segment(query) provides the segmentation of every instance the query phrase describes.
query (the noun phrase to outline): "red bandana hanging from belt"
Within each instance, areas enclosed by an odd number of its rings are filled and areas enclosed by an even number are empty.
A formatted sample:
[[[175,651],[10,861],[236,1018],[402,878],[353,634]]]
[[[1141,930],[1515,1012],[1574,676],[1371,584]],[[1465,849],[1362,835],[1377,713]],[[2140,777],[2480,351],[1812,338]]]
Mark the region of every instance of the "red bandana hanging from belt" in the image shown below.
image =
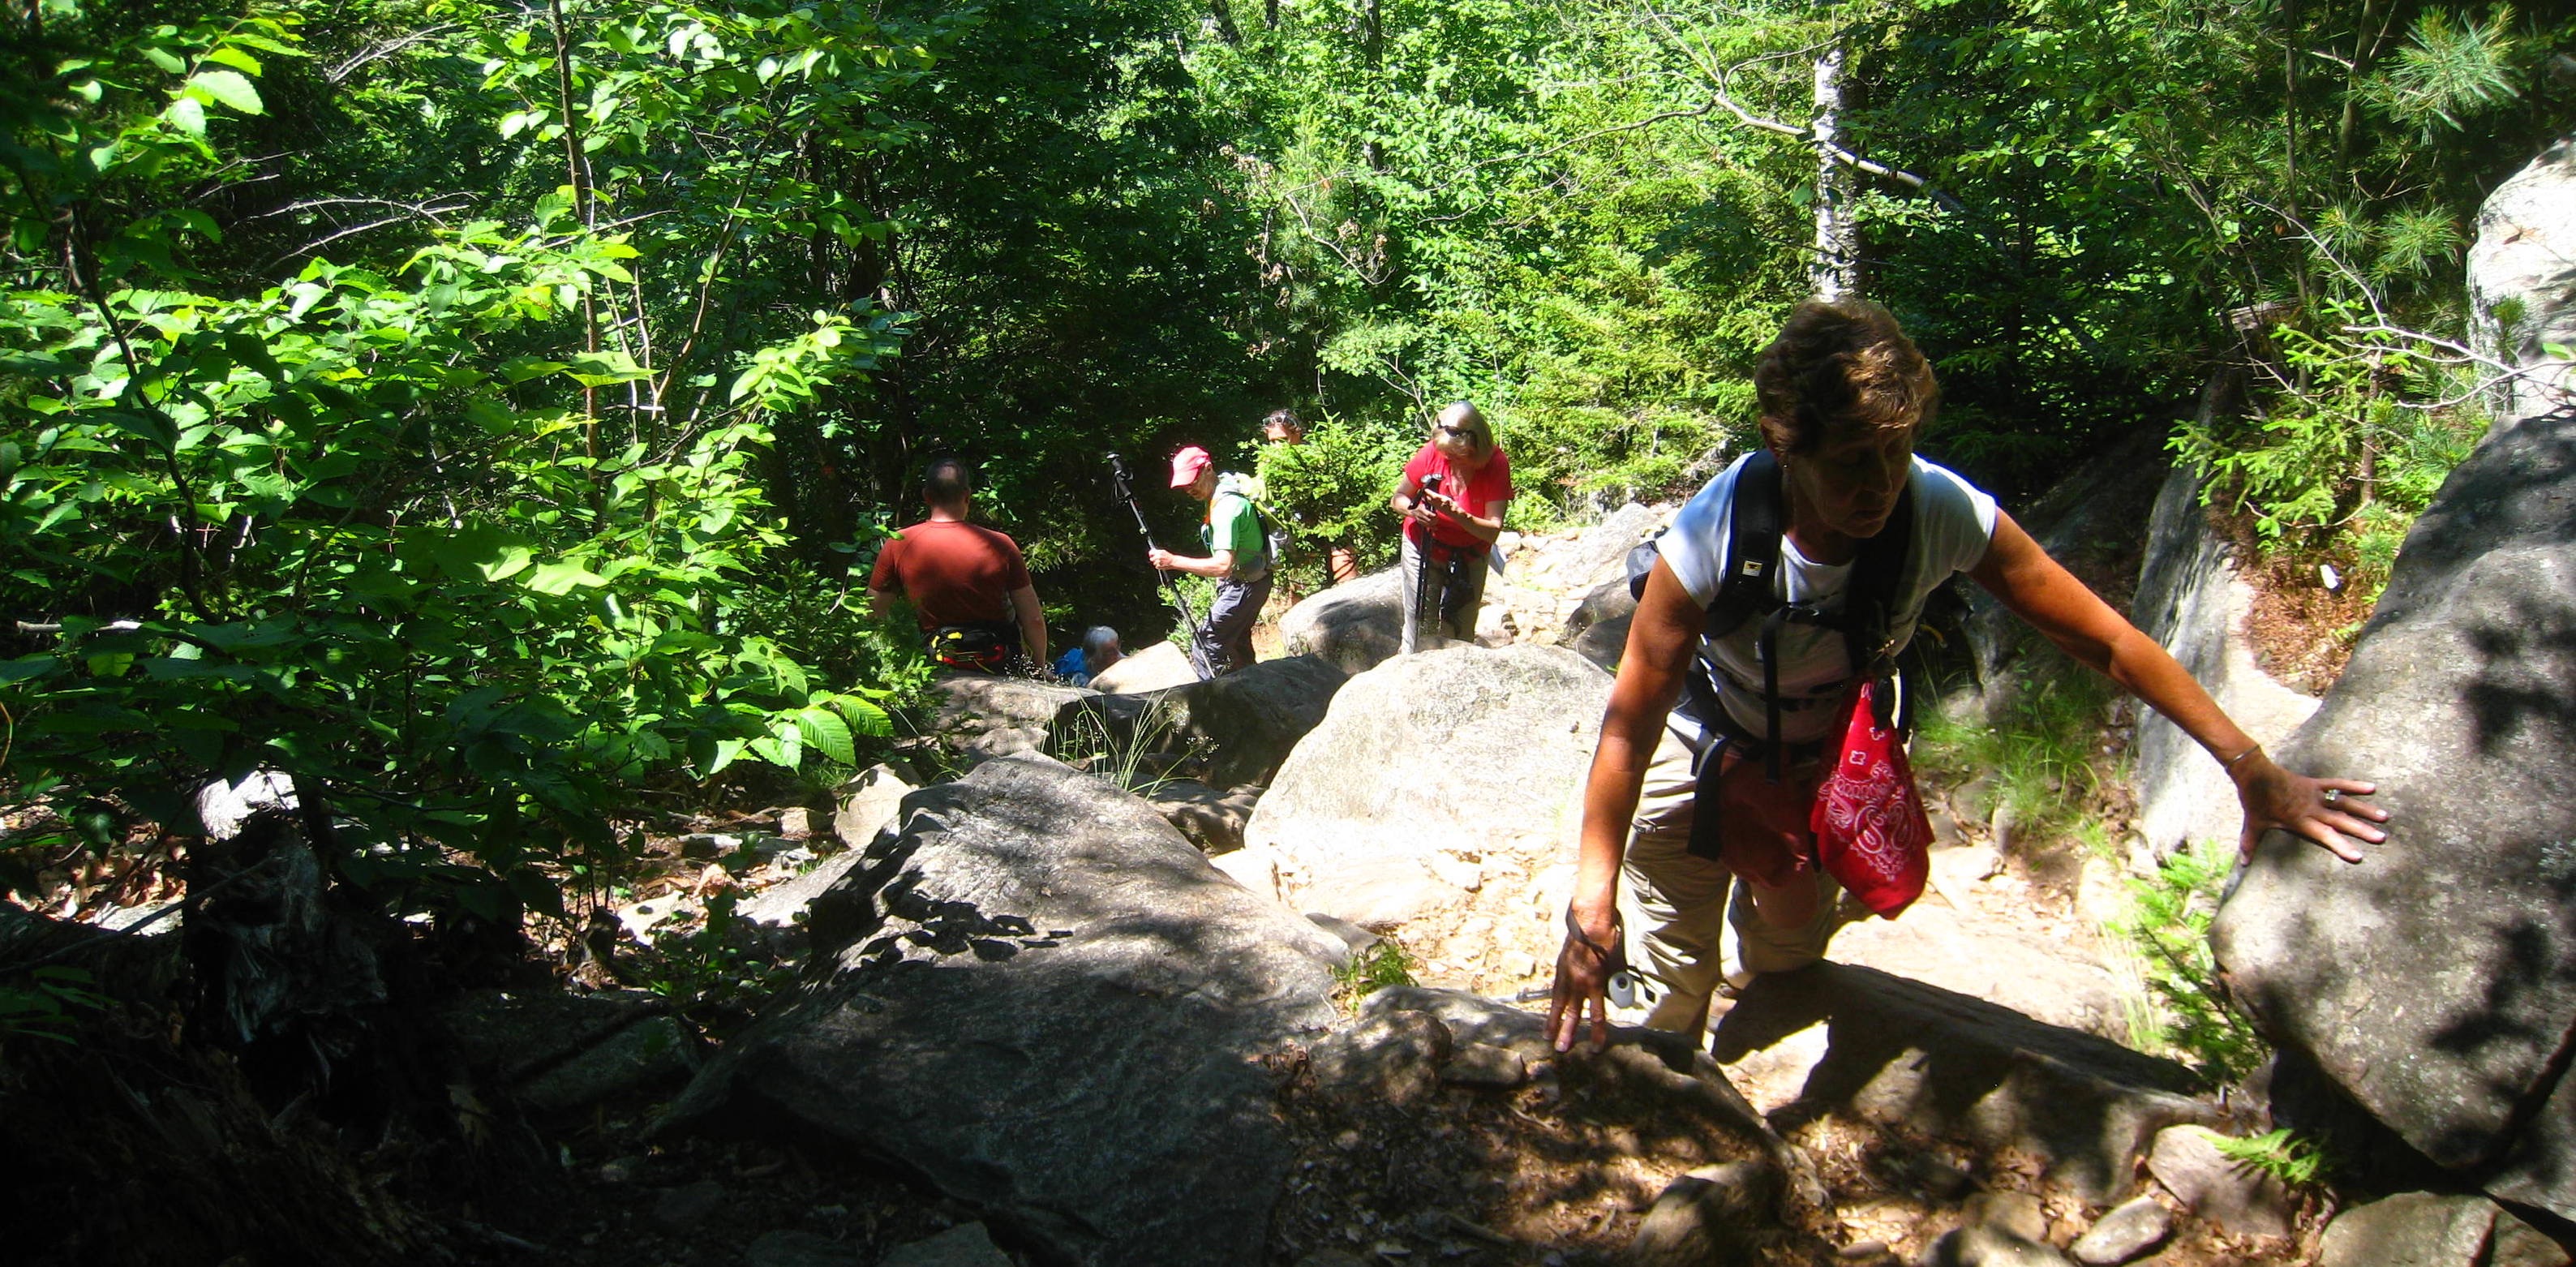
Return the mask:
[[[1893,918],[1920,896],[1928,875],[1929,824],[1896,728],[1879,726],[1871,703],[1876,684],[1865,682],[1857,693],[1835,768],[1819,788],[1810,818],[1823,868],[1878,916]]]

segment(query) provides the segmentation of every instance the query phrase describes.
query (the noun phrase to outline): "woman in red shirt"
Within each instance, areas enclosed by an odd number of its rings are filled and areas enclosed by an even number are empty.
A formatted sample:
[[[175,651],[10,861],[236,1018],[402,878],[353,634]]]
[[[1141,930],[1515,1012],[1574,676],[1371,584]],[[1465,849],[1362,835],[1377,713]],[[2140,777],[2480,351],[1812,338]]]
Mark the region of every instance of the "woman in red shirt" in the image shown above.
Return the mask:
[[[1443,639],[1472,640],[1487,573],[1487,558],[1513,494],[1508,458],[1496,442],[1489,424],[1473,404],[1458,401],[1440,410],[1430,441],[1408,462],[1389,505],[1405,518],[1401,578],[1405,617],[1399,650],[1406,655],[1416,650],[1425,611],[1438,613],[1434,645]]]

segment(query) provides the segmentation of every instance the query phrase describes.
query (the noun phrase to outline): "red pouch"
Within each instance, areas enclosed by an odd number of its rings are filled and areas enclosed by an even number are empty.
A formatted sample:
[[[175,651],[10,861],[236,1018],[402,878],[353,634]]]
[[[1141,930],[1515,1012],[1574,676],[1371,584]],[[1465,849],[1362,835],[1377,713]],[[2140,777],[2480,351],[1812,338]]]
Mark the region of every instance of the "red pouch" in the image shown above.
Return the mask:
[[[1877,727],[1872,700],[1875,683],[1864,683],[1858,692],[1835,767],[1819,787],[1808,825],[1817,837],[1820,865],[1843,887],[1879,916],[1893,918],[1921,895],[1928,876],[1929,823],[1896,729]]]

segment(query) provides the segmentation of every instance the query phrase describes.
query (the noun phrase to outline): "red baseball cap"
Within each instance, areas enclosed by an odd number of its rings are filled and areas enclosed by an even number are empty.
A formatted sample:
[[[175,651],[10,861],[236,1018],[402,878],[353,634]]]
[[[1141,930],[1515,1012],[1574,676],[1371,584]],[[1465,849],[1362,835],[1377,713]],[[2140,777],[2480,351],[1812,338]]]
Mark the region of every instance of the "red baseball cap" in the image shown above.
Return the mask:
[[[1200,473],[1214,463],[1211,455],[1205,449],[1195,446],[1188,446],[1176,453],[1171,460],[1171,475],[1170,486],[1176,489],[1187,487],[1193,483]]]

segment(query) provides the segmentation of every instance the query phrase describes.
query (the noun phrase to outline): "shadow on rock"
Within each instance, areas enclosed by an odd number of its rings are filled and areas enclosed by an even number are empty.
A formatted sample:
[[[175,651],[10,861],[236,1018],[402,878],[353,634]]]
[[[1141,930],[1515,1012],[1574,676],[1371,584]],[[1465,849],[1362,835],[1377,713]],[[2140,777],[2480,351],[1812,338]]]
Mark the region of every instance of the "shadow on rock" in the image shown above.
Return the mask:
[[[1826,962],[1795,973],[1764,975],[1748,988],[1716,1028],[1712,1049],[1719,1063],[1730,1064],[1821,1022],[1828,1029],[1826,1053],[1809,1074],[1800,1099],[1772,1116],[1785,1132],[1833,1112],[1970,1141],[1990,1149],[2022,1149],[2041,1159],[2048,1177],[2093,1201],[2109,1203],[2127,1196],[2134,1182],[2133,1162],[2166,1125],[2214,1122],[2215,1110],[2190,1096],[2195,1081],[2188,1070],[2082,1032],[2045,1024],[2001,1006],[1867,968]]]
[[[775,1132],[828,1141],[891,1164],[986,1212],[998,1234],[1049,1261],[1091,1264],[1230,1264],[1257,1261],[1293,1153],[1272,1108],[1275,1080],[1261,1059],[1329,1027],[1337,940],[1226,879],[1142,800],[1044,757],[1023,754],[989,760],[963,780],[914,793],[857,865],[814,904],[817,979],[713,1061],[659,1128]]]

